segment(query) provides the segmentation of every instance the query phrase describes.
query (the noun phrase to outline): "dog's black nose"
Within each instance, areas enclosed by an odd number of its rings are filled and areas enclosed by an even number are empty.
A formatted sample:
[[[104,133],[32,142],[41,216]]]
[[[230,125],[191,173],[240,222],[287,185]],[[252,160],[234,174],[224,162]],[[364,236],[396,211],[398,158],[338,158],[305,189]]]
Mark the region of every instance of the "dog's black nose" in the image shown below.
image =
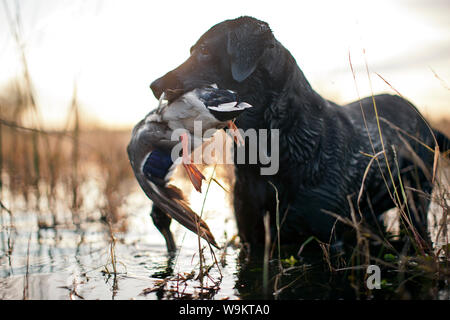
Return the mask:
[[[162,94],[164,90],[163,84],[163,80],[164,79],[161,78],[157,79],[151,83],[150,87],[154,95],[158,100]]]

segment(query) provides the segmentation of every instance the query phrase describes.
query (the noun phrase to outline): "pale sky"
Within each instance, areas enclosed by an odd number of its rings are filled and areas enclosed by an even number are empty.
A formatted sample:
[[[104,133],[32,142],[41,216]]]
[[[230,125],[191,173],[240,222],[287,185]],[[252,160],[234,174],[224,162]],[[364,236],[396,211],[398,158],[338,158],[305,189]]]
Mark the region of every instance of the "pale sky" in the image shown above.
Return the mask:
[[[205,31],[218,22],[243,15],[250,15],[269,23],[276,37],[292,53],[314,89],[327,98],[340,103],[350,102],[358,98],[348,58],[350,52],[357,79],[357,83],[361,96],[370,95],[368,78],[365,70],[363,50],[365,50],[375,93],[393,91],[374,72],[380,73],[395,88],[427,115],[434,118],[450,116],[450,0],[356,1],[317,0],[313,1],[234,1],[193,1],[57,0],[19,0],[20,12],[25,50],[37,96],[37,102],[47,123],[52,126],[65,118],[75,82],[78,88],[78,97],[85,113],[93,116],[108,126],[131,126],[158,104],[148,87],[152,81],[180,64],[188,57],[190,47]],[[19,56],[7,23],[4,3],[0,3],[0,87],[21,72]],[[10,11],[14,16],[17,9],[15,0],[5,0]]]

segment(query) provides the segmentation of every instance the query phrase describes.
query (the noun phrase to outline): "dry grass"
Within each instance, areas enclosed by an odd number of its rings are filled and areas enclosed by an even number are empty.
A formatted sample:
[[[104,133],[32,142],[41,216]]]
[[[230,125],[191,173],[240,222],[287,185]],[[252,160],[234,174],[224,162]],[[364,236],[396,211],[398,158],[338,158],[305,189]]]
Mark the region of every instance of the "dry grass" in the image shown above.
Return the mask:
[[[13,212],[15,206],[21,205],[36,212],[47,211],[54,213],[53,225],[60,223],[56,210],[61,203],[65,205],[63,209],[71,212],[74,224],[79,224],[81,216],[87,219],[91,212],[96,209],[100,211],[103,218],[110,217],[113,224],[119,222],[125,214],[120,211],[121,204],[128,193],[133,182],[133,177],[125,151],[126,146],[129,136],[129,132],[122,132],[102,130],[80,131],[78,138],[74,139],[72,134],[65,132],[32,132],[8,125],[0,124],[2,131],[2,146],[1,150],[2,164],[1,186],[9,197],[5,200],[2,196],[2,203]],[[88,203],[89,190],[83,187],[90,184],[97,185],[101,191],[101,197],[95,200],[96,204]],[[89,208],[89,212],[84,211],[85,203]],[[42,221],[44,227],[48,222]]]

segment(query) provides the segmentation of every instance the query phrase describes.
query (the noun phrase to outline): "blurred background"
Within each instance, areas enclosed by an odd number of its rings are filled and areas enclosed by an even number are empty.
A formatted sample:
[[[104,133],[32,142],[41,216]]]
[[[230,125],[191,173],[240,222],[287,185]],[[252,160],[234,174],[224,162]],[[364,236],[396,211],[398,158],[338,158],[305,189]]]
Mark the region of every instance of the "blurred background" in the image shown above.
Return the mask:
[[[173,1],[169,4],[161,1],[45,0],[40,1],[26,0],[19,1],[3,0],[0,7],[0,86],[3,99],[12,82],[24,75],[21,49],[26,58],[36,100],[46,126],[61,128],[67,114],[75,84],[77,88],[77,98],[83,110],[83,115],[104,126],[128,128],[155,106],[156,101],[148,88],[151,81],[177,66],[188,57],[191,45],[211,26],[223,20],[245,15],[251,15],[269,23],[275,35],[291,52],[315,89],[328,98],[343,104],[358,99],[348,57],[350,53],[361,96],[370,95],[370,89],[364,62],[366,58],[371,72],[374,93],[393,91],[374,72],[378,73],[403,95],[409,99],[430,118],[450,117],[449,96],[450,70],[450,2],[445,0],[355,1],[279,1],[275,6],[273,1],[229,1],[225,3],[206,1]],[[16,30],[10,25],[18,19],[19,44],[15,38]]]
[[[214,24],[243,15],[250,15],[269,23],[276,37],[293,55],[315,90],[328,99],[343,104],[374,93],[400,93],[418,107],[432,124],[450,135],[450,4],[449,0],[309,1],[215,1],[59,0],[0,0],[0,298],[104,298],[109,297],[136,298],[145,287],[157,284],[154,279],[190,269],[196,250],[196,237],[175,223],[171,227],[183,249],[175,262],[165,259],[165,243],[149,219],[150,202],[139,188],[133,176],[125,150],[133,126],[158,104],[149,87],[150,83],[187,59],[191,45]],[[190,199],[194,211],[201,212],[220,244],[233,242],[236,231],[228,191],[233,185],[233,169],[225,166],[201,168],[207,177],[215,177],[225,188],[212,184],[209,199],[193,191],[180,169],[175,175],[175,179]],[[236,265],[231,263],[222,270],[221,298],[235,297]],[[239,250],[225,248],[221,258],[237,256]],[[118,280],[123,284],[118,291]]]

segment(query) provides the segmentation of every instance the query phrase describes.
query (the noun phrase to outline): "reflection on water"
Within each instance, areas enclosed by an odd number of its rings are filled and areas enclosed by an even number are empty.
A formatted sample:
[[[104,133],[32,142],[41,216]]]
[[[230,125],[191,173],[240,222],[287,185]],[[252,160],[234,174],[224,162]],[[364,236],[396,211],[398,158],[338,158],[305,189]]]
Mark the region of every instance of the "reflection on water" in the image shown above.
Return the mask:
[[[28,212],[14,213],[14,228],[10,228],[7,212],[2,212],[0,236],[0,299],[174,299],[183,298],[236,299],[272,298],[289,299],[323,299],[358,298],[358,292],[352,279],[364,276],[361,271],[350,270],[335,276],[329,272],[319,247],[313,244],[304,253],[302,262],[295,258],[285,259],[298,249],[283,248],[281,254],[284,271],[280,276],[278,259],[269,262],[269,275],[270,291],[265,295],[263,288],[263,255],[261,249],[255,248],[250,257],[247,251],[233,244],[232,237],[237,233],[228,194],[216,184],[212,183],[203,209],[203,217],[210,227],[219,244],[232,243],[225,250],[214,250],[215,256],[210,253],[209,248],[204,248],[205,264],[211,266],[203,280],[204,290],[199,289],[198,275],[199,267],[197,236],[173,221],[172,228],[179,249],[175,255],[168,255],[163,238],[153,225],[149,216],[150,203],[140,190],[136,190],[127,199],[127,231],[116,234],[115,252],[117,259],[117,274],[111,274],[110,235],[105,224],[101,222],[88,222],[81,224],[79,228],[64,226],[53,228],[39,228],[34,214]],[[419,275],[407,290],[407,298],[430,298],[449,299],[450,292],[448,285],[436,285],[435,281]],[[385,287],[383,291],[373,293],[374,297],[389,298],[406,297],[402,293],[388,287],[396,280],[397,274],[384,274]],[[184,192],[190,195],[192,208],[200,214],[205,194],[196,193],[188,184],[183,186]],[[274,295],[272,290],[275,285],[280,290]],[[213,172],[207,167],[205,177]],[[214,263],[214,259],[218,260],[219,269]]]
[[[110,237],[107,226],[101,222],[86,222],[78,228],[64,226],[53,228],[38,228],[36,215],[29,213],[14,213],[13,218],[14,229],[9,227],[10,223],[6,211],[2,213],[0,236],[0,299],[155,299],[162,298],[160,292],[148,290],[160,284],[161,279],[189,273],[198,269],[198,252],[197,237],[174,221],[171,227],[179,249],[175,256],[168,256],[164,240],[152,223],[149,214],[151,203],[139,189],[127,198],[128,215],[127,220],[127,231],[116,234],[115,253],[117,257],[117,275],[107,273],[112,271],[110,255]],[[211,184],[210,191],[205,204],[203,215],[219,243],[225,243],[236,231],[227,194],[217,184]],[[212,285],[212,280],[220,282],[220,289],[214,295],[214,299],[237,298],[234,288],[237,248],[229,246],[225,254],[217,252],[223,263],[219,272],[215,266],[209,273],[210,278],[205,278],[205,286]],[[188,185],[182,186],[186,193],[191,195],[191,206],[197,212],[201,212],[204,194],[198,193]],[[185,284],[184,295],[193,294],[197,291],[198,282],[193,279]],[[211,263],[212,258],[205,248],[206,263]],[[208,169],[204,172],[208,175],[212,172]],[[166,289],[174,284],[168,282]]]
[[[165,246],[156,229],[147,222],[149,232],[142,234],[118,235],[119,241],[116,245],[117,265],[118,276],[108,275],[104,268],[109,262],[109,235],[106,227],[94,223],[84,226],[84,231],[70,230],[45,230],[30,232],[17,231],[14,236],[13,251],[10,257],[4,254],[6,248],[2,248],[0,264],[0,299],[68,299],[72,290],[85,299],[138,299],[142,298],[155,299],[157,294],[140,295],[144,289],[155,286],[155,281],[178,272],[192,271],[195,266],[191,262],[196,251],[196,246],[183,245],[177,256],[171,257],[167,255]],[[217,297],[233,296],[233,282],[222,281],[221,290]],[[225,268],[221,272],[227,274],[227,278],[232,277],[232,271]],[[184,236],[180,227],[179,238]],[[183,243],[187,243],[187,233]],[[231,260],[233,253],[229,252]],[[211,276],[216,276],[213,271]]]

